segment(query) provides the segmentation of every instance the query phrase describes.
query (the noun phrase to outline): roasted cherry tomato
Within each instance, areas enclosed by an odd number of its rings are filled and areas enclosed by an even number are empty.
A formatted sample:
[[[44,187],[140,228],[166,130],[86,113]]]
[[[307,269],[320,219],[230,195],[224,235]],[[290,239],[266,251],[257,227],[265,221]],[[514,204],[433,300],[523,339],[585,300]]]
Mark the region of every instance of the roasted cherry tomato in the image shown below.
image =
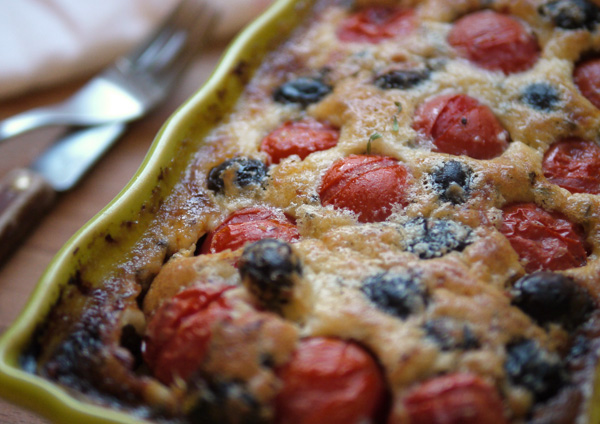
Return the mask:
[[[269,155],[270,163],[277,164],[283,159],[294,154],[298,155],[300,159],[304,159],[311,153],[328,149],[334,147],[337,143],[339,136],[339,130],[328,124],[310,118],[297,121],[288,121],[265,137],[261,143],[260,149]]]
[[[496,71],[501,71],[507,74],[524,71],[532,67],[536,62],[540,53],[540,49],[536,39],[519,21],[512,17],[489,10],[484,10],[467,15],[456,22],[448,35],[448,41],[456,50],[460,56],[485,69]]]
[[[353,424],[377,422],[382,412],[386,397],[385,383],[381,372],[374,358],[355,343],[329,338],[312,338],[301,341],[290,361],[276,372],[282,381],[283,386],[276,399],[276,424]]]
[[[198,370],[204,359],[211,336],[211,327],[216,322],[228,318],[231,309],[222,294],[233,286],[195,286],[186,289],[159,308],[148,324],[145,340],[143,353],[144,359],[157,378],[165,384],[171,384],[177,377],[186,380]]]
[[[581,92],[596,108],[600,108],[600,58],[595,58],[579,63],[574,70],[573,78],[575,83]]]
[[[543,162],[543,168],[544,174],[549,181],[566,189],[573,193],[583,193],[600,194],[600,147],[594,141],[586,141],[573,138],[569,138],[561,141],[552,145],[545,155]]]
[[[578,225],[569,221],[561,214],[548,212],[532,203],[521,203],[511,205],[503,209],[504,220],[500,230],[508,239],[524,264],[525,269],[528,273],[540,270],[561,270],[586,265],[587,255],[583,229]]]
[[[502,403],[500,397],[495,389],[476,375],[465,373],[457,373],[434,378],[418,386],[408,394],[404,400],[404,405],[410,424],[507,424],[508,422],[504,415]],[[391,419],[389,424],[395,424],[397,420]]]
[[[490,108],[480,103],[472,97],[462,94],[438,96],[424,103],[416,110],[413,124],[413,128],[427,137],[432,139],[437,151],[457,155],[465,155],[477,159],[490,159],[499,155],[507,148],[509,136],[493,113]]]
[[[407,195],[410,178],[409,171],[406,167],[393,158],[373,155],[352,155],[334,163],[323,177],[319,193],[322,205],[332,205],[337,208],[343,208],[348,209],[356,213],[360,222],[376,222],[385,220],[392,212],[392,206],[398,204],[405,206],[407,202]]]
[[[354,42],[378,43],[386,39],[392,38],[398,35],[405,35],[411,32],[415,28],[414,11],[415,10],[389,7],[374,6],[374,7],[365,8],[351,15],[343,21],[337,32],[338,38],[343,41]]]
[[[201,253],[216,253],[227,249],[236,250],[248,243],[268,238],[279,239],[288,242],[297,241],[300,237],[299,233],[296,227],[281,211],[269,208],[259,207],[253,207],[238,211],[229,216],[224,222],[208,235],[201,248]]]

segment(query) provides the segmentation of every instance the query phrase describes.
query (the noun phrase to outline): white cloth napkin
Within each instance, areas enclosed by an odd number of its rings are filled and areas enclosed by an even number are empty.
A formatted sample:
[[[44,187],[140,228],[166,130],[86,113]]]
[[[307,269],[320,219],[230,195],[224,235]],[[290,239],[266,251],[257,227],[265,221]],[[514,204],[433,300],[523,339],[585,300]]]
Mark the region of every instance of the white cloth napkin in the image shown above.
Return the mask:
[[[0,100],[36,89],[88,74],[105,66],[139,42],[153,30],[176,4],[179,0],[0,0]],[[196,0],[210,3],[221,12],[221,20],[216,32],[219,38],[229,37],[266,8],[272,0]]]

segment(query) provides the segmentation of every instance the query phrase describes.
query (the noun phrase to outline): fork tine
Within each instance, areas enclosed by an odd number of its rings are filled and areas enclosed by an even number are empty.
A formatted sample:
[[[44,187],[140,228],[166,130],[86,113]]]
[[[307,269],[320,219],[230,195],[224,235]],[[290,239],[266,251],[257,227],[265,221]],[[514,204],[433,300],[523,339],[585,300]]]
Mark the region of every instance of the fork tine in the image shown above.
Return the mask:
[[[150,63],[149,72],[153,72],[157,76],[165,72],[179,72],[187,63],[198,49],[208,41],[207,33],[212,30],[215,22],[216,13],[207,6],[196,1],[192,0],[184,0],[184,6],[181,10],[181,15],[174,25],[177,28],[174,34],[166,41],[158,55]]]
[[[209,8],[195,0],[182,0],[171,13],[159,31],[153,36],[149,42],[125,58],[123,62],[118,65],[121,71],[128,73],[144,74],[158,78],[167,77],[171,74],[176,74],[182,69],[193,54],[206,40],[204,36],[211,28],[216,14],[210,12]]]
[[[176,27],[173,25],[176,21],[184,6],[189,0],[181,0],[173,10],[169,14],[156,31],[147,38],[147,42],[138,46],[134,51],[119,59],[128,67],[135,68],[140,67],[143,63],[147,64],[150,58],[154,57],[162,44],[171,37],[173,32]]]

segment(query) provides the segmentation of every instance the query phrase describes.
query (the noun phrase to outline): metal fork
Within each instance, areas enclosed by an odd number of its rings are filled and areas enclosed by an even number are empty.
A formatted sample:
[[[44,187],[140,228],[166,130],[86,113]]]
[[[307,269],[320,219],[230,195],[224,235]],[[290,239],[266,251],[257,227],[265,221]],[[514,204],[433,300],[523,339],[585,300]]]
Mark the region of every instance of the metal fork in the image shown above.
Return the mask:
[[[174,10],[160,28],[147,41],[126,56],[119,58],[116,62],[90,81],[71,97],[62,102],[29,110],[0,122],[0,141],[39,127],[54,125],[89,126],[118,122],[127,122],[143,116],[161,101],[167,94],[182,71],[205,39],[216,20],[216,12],[206,5],[194,0],[183,0]]]

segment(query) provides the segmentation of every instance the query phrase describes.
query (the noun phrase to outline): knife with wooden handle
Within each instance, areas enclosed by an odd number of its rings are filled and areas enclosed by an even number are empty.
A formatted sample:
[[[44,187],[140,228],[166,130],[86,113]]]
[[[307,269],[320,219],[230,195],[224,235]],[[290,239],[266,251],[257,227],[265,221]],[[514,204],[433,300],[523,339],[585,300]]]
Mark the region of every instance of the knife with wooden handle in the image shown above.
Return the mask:
[[[123,122],[75,130],[62,137],[48,148],[27,168],[17,169],[10,172],[0,181],[0,261],[6,259],[16,248],[22,240],[37,224],[54,203],[57,193],[67,191],[74,187],[86,173],[122,134],[126,126]]]

